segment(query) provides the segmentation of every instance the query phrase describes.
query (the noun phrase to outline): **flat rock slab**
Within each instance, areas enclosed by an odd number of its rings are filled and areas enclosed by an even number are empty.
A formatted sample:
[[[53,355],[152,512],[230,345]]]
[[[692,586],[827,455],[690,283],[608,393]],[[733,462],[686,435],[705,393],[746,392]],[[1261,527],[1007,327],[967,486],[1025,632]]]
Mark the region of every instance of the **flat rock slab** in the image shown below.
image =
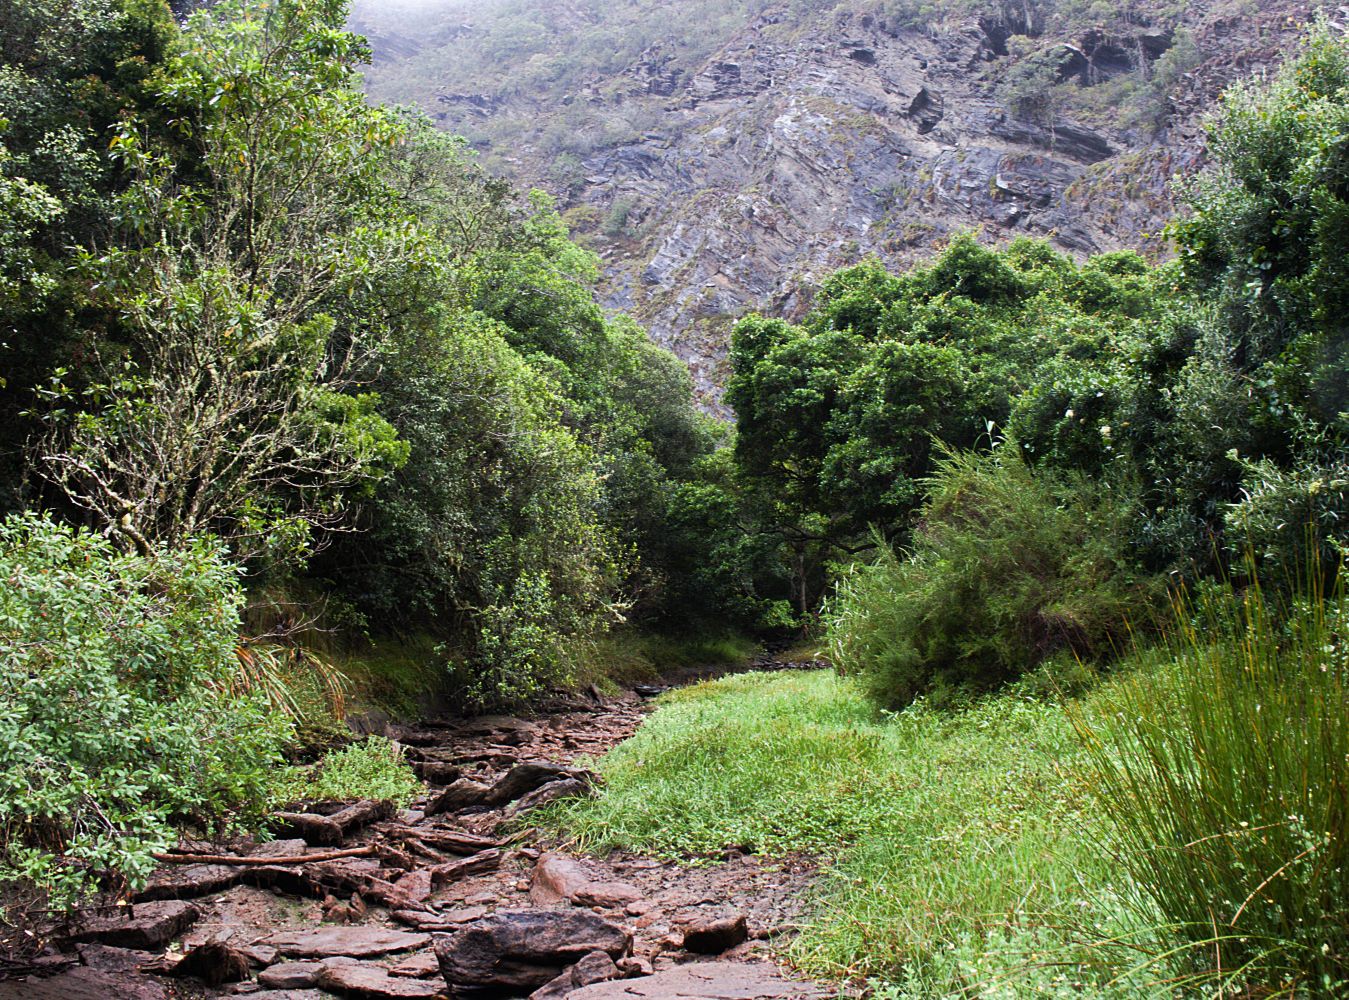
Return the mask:
[[[76,932],[71,935],[71,940],[82,942],[91,941],[133,949],[156,950],[188,929],[201,916],[198,908],[187,902],[167,900],[138,904],[108,916],[89,916],[81,919]]]
[[[326,927],[303,931],[278,933],[265,938],[261,943],[274,947],[283,954],[291,957],[320,958],[347,956],[358,958],[374,957],[390,953],[421,949],[430,943],[430,935],[356,925],[356,927]]]
[[[257,977],[258,984],[266,989],[283,990],[305,989],[315,986],[321,971],[329,964],[340,960],[330,959],[325,962],[312,961],[304,962],[287,962],[274,965],[259,973]]]
[[[408,978],[431,978],[440,976],[439,961],[433,952],[427,952],[413,955],[392,967],[389,971],[392,976]]]
[[[327,967],[319,973],[317,984],[320,988],[343,996],[365,998],[372,1000],[435,1000],[447,996],[447,987],[444,981],[392,977],[384,968],[368,965],[341,965]]]
[[[485,906],[471,906],[437,914],[424,911],[395,910],[391,914],[393,918],[418,930],[425,931],[441,931],[452,930],[459,926],[482,918],[489,912]]]
[[[836,994],[815,983],[789,980],[773,965],[764,963],[698,963],[678,967],[649,977],[604,982],[574,990],[567,994],[567,1000],[708,1000],[823,1000]]]
[[[565,901],[585,906],[615,907],[635,903],[643,898],[642,892],[628,883],[596,880],[585,865],[573,858],[555,853],[546,853],[539,858],[534,869],[530,891],[530,899],[535,905],[546,906]]]
[[[193,899],[227,890],[240,881],[241,874],[238,868],[221,865],[200,864],[196,865],[174,866],[157,871],[143,890],[135,896],[137,902]]]

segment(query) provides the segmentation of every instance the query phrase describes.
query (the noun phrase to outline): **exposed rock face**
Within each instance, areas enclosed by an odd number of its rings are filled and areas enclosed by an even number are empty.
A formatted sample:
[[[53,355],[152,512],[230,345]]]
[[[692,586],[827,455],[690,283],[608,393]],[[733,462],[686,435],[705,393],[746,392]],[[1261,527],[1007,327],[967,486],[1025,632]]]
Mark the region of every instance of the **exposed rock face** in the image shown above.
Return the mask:
[[[1239,15],[1189,4],[1178,24],[1196,50],[1192,66],[1155,98],[1156,119],[1123,128],[1117,116],[1050,113],[1021,118],[1009,110],[1006,81],[1025,45],[1055,66],[1059,81],[1089,89],[1128,73],[1145,81],[1180,33],[1144,23],[1117,35],[1094,29],[1073,37],[1050,38],[1034,4],[988,4],[993,12],[902,30],[844,4],[838,11],[801,16],[771,9],[697,66],[681,65],[672,46],[654,45],[629,66],[552,103],[519,91],[490,99],[444,94],[434,111],[445,128],[492,135],[484,121],[546,122],[577,102],[614,122],[645,122],[622,138],[600,138],[565,185],[555,178],[553,149],[513,140],[509,149],[486,148],[523,183],[553,190],[579,232],[604,258],[604,304],[631,312],[690,364],[699,389],[715,409],[731,320],[752,308],[794,318],[807,308],[818,281],[839,267],[872,254],[895,266],[926,257],[954,230],[981,227],[989,238],[1037,235],[1079,254],[1127,247],[1160,247],[1141,238],[1175,210],[1168,184],[1173,175],[1191,173],[1201,164],[1200,118],[1224,84],[1281,60],[1311,8],[1302,0],[1271,0]],[[376,39],[375,92],[382,97],[404,96],[380,86],[380,60],[399,60]],[[621,233],[602,222],[623,205]],[[416,70],[400,64],[402,75],[430,70],[424,52]],[[357,5],[374,17],[374,0]]]

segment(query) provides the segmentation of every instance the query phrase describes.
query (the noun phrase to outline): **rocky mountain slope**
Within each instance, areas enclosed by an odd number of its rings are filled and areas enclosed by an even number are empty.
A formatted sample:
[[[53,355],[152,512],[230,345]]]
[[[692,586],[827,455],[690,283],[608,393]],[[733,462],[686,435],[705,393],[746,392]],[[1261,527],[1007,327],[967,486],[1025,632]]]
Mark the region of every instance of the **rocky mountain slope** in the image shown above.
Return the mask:
[[[633,313],[691,365],[701,394],[716,407],[730,323],[749,308],[792,316],[804,310],[820,277],[871,254],[895,266],[930,254],[952,231],[975,228],[994,240],[1034,234],[1080,254],[1126,247],[1165,253],[1156,232],[1173,209],[1171,179],[1192,174],[1202,162],[1202,118],[1225,85],[1276,65],[1313,13],[1313,4],[1288,0],[1120,4],[1107,17],[1068,0],[1016,3],[941,0],[927,5],[853,2],[769,5],[713,27],[690,6],[689,29],[700,41],[638,35],[632,11],[670,14],[675,5],[643,0],[609,6],[557,0],[492,0],[413,7],[359,0],[353,24],[371,37],[377,56],[368,84],[376,99],[420,102],[445,128],[469,136],[488,165],[555,194],[574,230],[602,256],[606,305]],[[622,12],[626,18],[622,42],[648,44],[616,69],[584,48]],[[506,9],[534,12],[538,35],[516,58],[501,39],[513,23]]]

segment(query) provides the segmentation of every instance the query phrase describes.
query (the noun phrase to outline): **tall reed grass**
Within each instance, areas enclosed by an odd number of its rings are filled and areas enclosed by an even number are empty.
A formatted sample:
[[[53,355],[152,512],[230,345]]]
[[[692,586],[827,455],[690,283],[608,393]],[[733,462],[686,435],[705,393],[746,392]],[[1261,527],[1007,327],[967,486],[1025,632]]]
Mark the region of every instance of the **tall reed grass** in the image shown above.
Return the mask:
[[[1167,971],[1171,985],[1211,996],[1349,997],[1349,603],[1342,587],[1327,594],[1311,573],[1310,597],[1276,600],[1254,583],[1240,592],[1216,588],[1196,597],[1178,595],[1168,644],[1175,663],[1169,671],[1142,671],[1115,687],[1109,712],[1074,718],[1089,751],[1094,789],[1114,832],[1112,846],[1142,909],[1166,922],[1159,939],[1175,942],[1144,961]]]

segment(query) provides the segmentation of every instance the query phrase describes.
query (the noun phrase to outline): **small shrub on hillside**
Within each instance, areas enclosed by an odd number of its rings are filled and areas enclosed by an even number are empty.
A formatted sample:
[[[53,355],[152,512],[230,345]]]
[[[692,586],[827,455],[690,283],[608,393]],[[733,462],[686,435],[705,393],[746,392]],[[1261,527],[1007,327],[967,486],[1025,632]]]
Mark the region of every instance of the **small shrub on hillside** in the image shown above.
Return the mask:
[[[1077,722],[1092,757],[1095,789],[1102,810],[1113,823],[1115,852],[1137,891],[1137,909],[1186,942],[1183,976],[1212,996],[1343,997],[1349,987],[1349,726],[1349,601],[1343,592],[1278,610],[1255,585],[1241,595],[1211,589],[1199,600],[1176,599],[1177,626],[1170,640],[1172,670],[1144,672],[1120,687],[1100,723]]]
[[[278,774],[270,799],[279,806],[315,801],[363,799],[388,800],[404,808],[423,790],[423,786],[405,759],[401,749],[385,738],[371,735],[367,740],[329,751],[317,764],[287,768]]]
[[[924,693],[946,703],[1015,679],[1062,650],[1087,660],[1109,655],[1129,616],[1147,605],[1148,586],[1134,578],[1120,552],[1119,500],[1081,484],[1067,485],[1031,472],[1014,447],[1004,446],[990,454],[952,453],[939,463],[911,553],[902,559],[887,550],[874,565],[854,567],[842,580],[826,616],[833,663],[846,672],[860,674],[873,695],[887,706],[902,707]]]
[[[155,865],[150,854],[173,843],[175,821],[215,827],[256,822],[266,796],[267,780],[290,728],[260,697],[230,693],[238,664],[234,653],[242,598],[238,575],[217,546],[202,542],[183,550],[157,550],[146,556],[121,555],[105,539],[25,514],[0,523],[0,758],[0,882],[27,887],[59,907],[95,889],[132,887],[143,882]]]

